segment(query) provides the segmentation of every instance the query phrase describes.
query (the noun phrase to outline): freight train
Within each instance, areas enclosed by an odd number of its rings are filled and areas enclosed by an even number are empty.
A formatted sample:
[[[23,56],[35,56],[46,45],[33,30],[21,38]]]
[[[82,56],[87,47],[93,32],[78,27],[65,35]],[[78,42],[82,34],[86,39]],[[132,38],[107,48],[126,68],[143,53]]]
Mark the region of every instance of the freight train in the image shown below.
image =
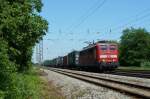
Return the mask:
[[[56,59],[50,60],[50,61],[48,65],[49,66],[65,68],[71,68],[86,69],[84,68],[92,69],[96,69],[100,71],[111,71],[115,69],[119,66],[118,57],[118,47],[116,43],[112,43],[105,41],[99,41],[99,42],[92,44],[88,45],[90,46],[85,47],[80,51],[73,51],[68,54],[68,55],[60,57],[54,58]]]

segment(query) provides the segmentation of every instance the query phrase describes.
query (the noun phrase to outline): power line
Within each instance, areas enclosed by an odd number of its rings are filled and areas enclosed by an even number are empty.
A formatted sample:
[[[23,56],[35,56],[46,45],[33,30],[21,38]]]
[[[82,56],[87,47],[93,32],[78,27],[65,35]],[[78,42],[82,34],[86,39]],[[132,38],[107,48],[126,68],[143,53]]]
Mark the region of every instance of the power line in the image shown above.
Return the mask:
[[[150,24],[150,18],[145,20],[144,20],[141,22],[137,24],[134,24],[134,26],[136,26],[140,24],[141,26],[141,24],[146,25]],[[147,22],[149,23],[147,24],[143,24],[143,23]]]
[[[135,14],[136,14],[128,17],[128,18],[124,19],[123,20],[119,22],[119,24],[118,23],[116,25],[113,25],[113,27],[118,26],[118,27],[124,25],[122,23],[125,20],[130,20],[132,21],[135,20],[136,21],[138,17],[140,17],[141,15],[145,14],[145,13],[150,12],[150,8],[147,8],[141,11],[140,12]],[[107,26],[99,30],[105,30],[111,27],[111,26]],[[133,23],[129,21],[128,23]],[[127,23],[125,23],[126,25]],[[134,18],[134,19],[133,18]],[[136,18],[136,19],[135,18]],[[133,20],[132,19],[133,19]]]
[[[146,14],[142,16],[140,16],[143,12],[145,13],[145,12],[149,12],[150,11],[150,8],[146,9],[141,12],[135,15],[134,17],[137,17],[137,18],[132,20],[132,21],[130,21],[117,27],[110,28],[110,30],[109,33],[111,33],[117,30],[120,29],[130,24],[142,20],[150,15],[150,13]],[[81,22],[73,27],[72,30],[76,28],[82,24],[89,16],[92,15],[92,13],[94,13],[98,8],[102,6],[106,1],[104,0],[100,6],[97,6],[97,8],[95,10],[93,10],[93,12],[86,16],[85,16],[85,18],[80,21]],[[138,17],[140,17],[138,18]],[[106,34],[108,34],[106,33]],[[98,34],[98,33],[97,33]],[[104,35],[105,35],[105,34]]]
[[[112,30],[116,30],[126,26],[130,24],[144,19],[145,18],[150,16],[150,13],[147,14],[142,16],[127,23],[122,25],[115,28],[112,28]]]
[[[73,35],[75,33],[72,33],[72,31],[81,25],[86,19],[92,15],[100,8],[105,4],[107,0],[102,0],[104,1],[98,0],[97,1],[92,7],[91,6],[89,10],[87,10],[85,14],[81,16],[77,22],[77,24],[72,24],[69,29],[71,31],[70,35]],[[72,41],[75,39],[69,39],[68,40]],[[89,33],[90,33],[89,29],[88,32]],[[53,39],[52,41],[54,41]],[[67,29],[67,31],[68,31],[68,30]],[[79,39],[79,41],[80,41],[80,40]]]
[[[139,13],[133,16],[132,16],[134,19],[130,21],[125,23],[112,28],[110,29],[113,31],[119,30],[120,29],[128,25],[142,20],[148,17],[149,17],[150,13],[147,13],[148,12],[150,12],[150,8],[146,9]],[[142,14],[143,12],[144,14],[145,15]],[[145,13],[146,11],[146,14]],[[142,15],[142,16],[141,17],[141,15]],[[137,18],[135,18],[135,17],[136,17]]]
[[[140,24],[141,26],[142,23],[146,23],[144,22],[147,21],[145,22],[150,21],[150,17],[148,20],[144,20],[145,21],[140,22],[137,24],[138,23],[132,24],[131,28],[132,27]],[[114,31],[118,31],[114,33],[120,32],[118,28],[117,30]],[[119,39],[121,37],[119,36],[115,39]],[[147,25],[150,24],[149,22]],[[114,34],[113,33],[113,35],[114,35]]]
[[[104,36],[105,34],[112,33],[115,31],[119,30],[120,29],[130,24],[132,24],[133,27],[133,24],[132,23],[135,23],[138,22],[150,16],[150,13],[147,13],[147,12],[150,12],[150,8],[148,8],[141,11],[140,13],[138,13],[135,15],[130,17],[132,17],[132,20],[123,24],[121,24],[117,26],[113,26],[111,29],[110,27],[104,28],[100,30],[107,30],[109,28],[109,32],[106,32],[106,33],[100,36]],[[110,32],[110,30],[112,31]],[[143,15],[143,14],[145,14]],[[136,17],[136,18],[135,18]],[[134,19],[133,18],[134,18]],[[119,31],[118,31],[119,32]],[[116,33],[117,33],[117,32]]]
[[[93,14],[100,8],[104,5],[107,0],[103,0],[101,3],[100,0],[97,1],[99,2],[95,2],[97,3],[93,5],[86,13],[86,14],[79,18],[79,20],[77,24],[71,25],[70,31],[74,30],[75,29],[81,25],[85,20]],[[97,6],[95,6],[96,4]],[[97,5],[97,4],[98,4],[99,5]]]
[[[114,27],[113,25],[113,28],[110,28],[109,26],[109,31],[110,29],[109,33],[113,33],[113,32],[122,28],[132,23],[140,21],[144,19],[150,15],[150,13],[145,14],[146,13],[145,12],[149,12],[150,10],[150,8],[146,9],[141,12],[136,14],[137,15],[131,16],[135,18],[134,19],[130,21],[125,23],[126,24],[122,24],[119,26]],[[98,7],[100,7],[107,1],[105,0],[103,2],[98,5],[100,6],[98,6],[93,9],[91,8],[93,7],[89,8],[93,10],[92,11],[91,13],[91,10],[88,10],[87,12],[88,14],[81,17],[84,17],[79,20],[80,23],[75,25],[75,26],[70,29],[75,29],[76,28],[80,25],[91,15],[98,9],[100,8]],[[73,41],[75,39],[64,39],[67,40]],[[59,39],[53,39],[52,41],[56,40],[56,41]],[[106,33],[100,36],[105,36],[103,35],[108,34]],[[144,13],[144,15],[141,16],[141,14],[143,14]],[[100,0],[98,0],[97,4],[99,1]],[[99,34],[98,31],[97,34]],[[81,40],[82,39],[78,40],[81,41]]]
[[[93,8],[95,8],[96,5],[100,3],[100,0],[97,0],[96,4],[95,2],[94,5],[91,6],[82,16],[78,18],[78,21],[82,20]],[[74,26],[75,24],[76,23],[72,23],[67,29],[68,30]]]

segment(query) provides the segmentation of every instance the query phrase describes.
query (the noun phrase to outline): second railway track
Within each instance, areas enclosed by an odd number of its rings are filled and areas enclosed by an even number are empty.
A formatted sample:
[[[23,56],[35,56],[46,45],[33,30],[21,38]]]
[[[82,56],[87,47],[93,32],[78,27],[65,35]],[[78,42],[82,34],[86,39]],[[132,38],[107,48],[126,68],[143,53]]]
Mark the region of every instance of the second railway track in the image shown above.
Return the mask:
[[[150,83],[148,84],[140,84],[136,82],[133,81],[132,83],[130,80],[130,82],[117,79],[118,78],[112,78],[104,76],[99,76],[99,74],[80,71],[76,71],[63,69],[53,68],[45,68],[55,72],[59,73],[75,78],[91,83],[97,85],[106,87],[117,90],[118,91],[127,93],[138,97],[146,99],[150,99]]]
[[[119,75],[126,76],[135,77],[146,78],[150,78],[150,72],[143,72],[145,71],[141,72],[134,72],[130,71],[132,72],[119,71],[117,71],[113,72],[105,73],[108,74]]]

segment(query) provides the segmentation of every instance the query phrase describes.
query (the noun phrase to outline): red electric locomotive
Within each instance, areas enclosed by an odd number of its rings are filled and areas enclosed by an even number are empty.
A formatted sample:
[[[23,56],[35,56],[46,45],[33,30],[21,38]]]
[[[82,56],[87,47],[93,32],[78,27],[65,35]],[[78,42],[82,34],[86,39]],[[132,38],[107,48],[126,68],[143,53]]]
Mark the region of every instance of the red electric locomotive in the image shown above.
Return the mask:
[[[82,66],[86,67],[87,68],[97,68],[101,71],[113,70],[118,67],[119,64],[118,59],[118,49],[117,44],[113,43],[105,42],[97,42],[99,43],[92,44],[80,51],[79,56],[79,65]]]

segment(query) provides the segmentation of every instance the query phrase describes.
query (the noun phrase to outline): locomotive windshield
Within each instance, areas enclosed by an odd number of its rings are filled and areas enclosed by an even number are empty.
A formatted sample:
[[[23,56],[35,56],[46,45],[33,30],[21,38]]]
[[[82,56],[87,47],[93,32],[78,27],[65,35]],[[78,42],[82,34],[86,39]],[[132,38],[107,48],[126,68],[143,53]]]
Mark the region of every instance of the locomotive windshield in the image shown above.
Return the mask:
[[[110,45],[110,50],[116,50],[116,45]]]
[[[100,45],[100,50],[107,50],[107,45]]]

